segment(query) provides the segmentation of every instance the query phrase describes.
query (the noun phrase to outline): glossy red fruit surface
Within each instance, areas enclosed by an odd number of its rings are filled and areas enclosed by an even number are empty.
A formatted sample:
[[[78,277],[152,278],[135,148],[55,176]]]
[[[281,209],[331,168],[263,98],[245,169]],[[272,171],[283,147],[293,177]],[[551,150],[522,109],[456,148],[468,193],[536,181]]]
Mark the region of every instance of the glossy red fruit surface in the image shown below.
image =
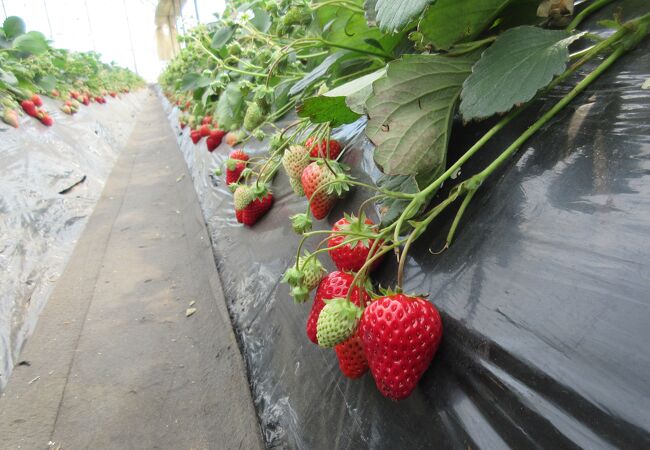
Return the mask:
[[[371,303],[364,311],[358,329],[373,377],[380,392],[385,396],[394,400],[398,400],[408,397],[415,388],[423,374],[429,366],[439,346],[442,336],[442,321],[436,308],[427,300],[402,294],[396,294],[379,298]]]

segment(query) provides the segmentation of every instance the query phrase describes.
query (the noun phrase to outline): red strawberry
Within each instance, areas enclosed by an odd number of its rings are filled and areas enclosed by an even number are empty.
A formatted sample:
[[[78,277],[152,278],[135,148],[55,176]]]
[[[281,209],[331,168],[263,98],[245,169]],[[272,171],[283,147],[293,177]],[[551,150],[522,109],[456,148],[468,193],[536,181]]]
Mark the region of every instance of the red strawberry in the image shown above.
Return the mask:
[[[207,115],[202,119],[201,124],[204,125],[209,125],[212,121],[212,117],[208,115]]]
[[[50,94],[53,97],[59,97],[60,95],[59,91],[55,89],[53,89]]]
[[[328,139],[323,139],[320,144],[313,142],[316,140],[312,137],[309,137],[305,143],[305,145],[310,151],[310,156],[316,158],[326,158],[334,160],[341,153],[342,148],[338,141],[334,140],[329,140],[329,154],[328,151]]]
[[[339,367],[342,373],[347,377],[351,379],[356,379],[361,377],[368,369],[368,363],[363,349],[361,340],[357,332],[351,337],[344,342],[334,347],[339,363]]]
[[[226,162],[226,183],[229,184],[238,183],[240,179],[242,173],[246,167],[246,162],[238,160],[231,159]]]
[[[188,125],[184,122],[179,122],[181,130],[182,129],[183,129]]]
[[[117,93],[113,91],[108,94],[113,98],[115,98],[117,95]]]
[[[194,144],[196,144],[200,141],[201,137],[200,131],[198,130],[192,130],[190,134],[191,140],[192,140]]]
[[[248,161],[249,159],[249,155],[242,150],[241,149],[237,149],[232,152],[231,151],[230,157],[231,159],[235,159],[243,161]]]
[[[321,160],[310,163],[303,171],[301,179],[303,188],[306,196],[309,201],[311,211],[314,217],[319,220],[325,218],[334,206],[337,200],[348,187],[346,183],[331,183],[344,175],[336,163],[332,162],[329,163],[336,174]]]
[[[211,131],[209,125],[202,125],[199,129],[201,137],[206,137],[210,135]]]
[[[33,94],[30,99],[37,107],[41,107],[43,104],[42,100],[39,95],[35,94]]]
[[[41,123],[46,126],[52,126],[54,122],[51,116],[48,115],[50,114],[44,113],[40,119]]]
[[[234,194],[235,209],[237,220],[247,226],[253,226],[263,216],[270,210],[273,204],[274,200],[272,193],[264,186],[254,189],[250,186],[243,185],[238,187]]]
[[[87,106],[89,105],[90,101],[89,97],[86,95],[84,95],[82,99],[82,103]]]
[[[236,150],[231,153],[229,159],[226,163],[226,183],[229,184],[236,183],[240,180],[241,174],[246,167],[246,161],[248,161],[249,157],[243,150]]]
[[[242,212],[242,223],[248,226],[252,226],[263,216],[270,210],[274,201],[274,196],[269,192],[261,198],[257,198],[246,207]]]
[[[394,400],[399,400],[409,396],[430,364],[442,337],[442,322],[437,309],[427,300],[402,294],[394,294],[379,298],[370,304],[364,311],[358,329],[373,377],[380,392],[385,396]]]
[[[359,271],[369,257],[370,251],[376,241],[369,238],[349,243],[339,246],[345,241],[356,236],[350,235],[340,235],[333,234],[328,241],[329,252],[330,256],[338,269],[344,271],[350,271],[355,272]],[[346,214],[343,218],[336,222],[332,230],[333,232],[340,231],[355,233],[372,234],[376,232],[376,227],[373,227],[374,223],[363,214],[361,218],[357,218]],[[381,257],[372,264],[370,270],[374,270],[381,261]],[[380,247],[379,243],[375,248],[375,255]]]
[[[317,289],[309,316],[307,321],[306,328],[307,336],[313,343],[317,344],[317,326],[318,318],[325,305],[324,300],[336,298],[345,298],[352,284],[354,277],[352,274],[339,271],[335,271],[330,273],[322,279]],[[359,306],[362,299],[364,304],[369,302],[370,298],[366,292],[357,286],[353,291],[350,299],[355,305]]]
[[[29,100],[24,100],[21,102],[21,106],[26,114],[32,117],[37,117],[37,111],[36,106],[33,101]]]
[[[208,138],[206,139],[206,143],[209,151],[211,152],[215,149],[221,144],[223,137],[226,133],[223,130],[215,129],[210,132]],[[203,129],[205,125],[201,127],[201,132]]]

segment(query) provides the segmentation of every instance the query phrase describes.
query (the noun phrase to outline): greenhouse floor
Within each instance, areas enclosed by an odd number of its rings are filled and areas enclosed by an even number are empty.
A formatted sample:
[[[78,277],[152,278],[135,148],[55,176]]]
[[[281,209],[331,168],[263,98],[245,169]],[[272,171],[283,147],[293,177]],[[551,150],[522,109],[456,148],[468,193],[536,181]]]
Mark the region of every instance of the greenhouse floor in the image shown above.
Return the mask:
[[[157,96],[147,96],[135,128],[112,173],[70,261],[40,317],[36,331],[27,344],[0,401],[0,447],[8,449],[60,448],[145,449],[259,448],[263,446],[242,359],[227,312],[206,228],[191,180]]]

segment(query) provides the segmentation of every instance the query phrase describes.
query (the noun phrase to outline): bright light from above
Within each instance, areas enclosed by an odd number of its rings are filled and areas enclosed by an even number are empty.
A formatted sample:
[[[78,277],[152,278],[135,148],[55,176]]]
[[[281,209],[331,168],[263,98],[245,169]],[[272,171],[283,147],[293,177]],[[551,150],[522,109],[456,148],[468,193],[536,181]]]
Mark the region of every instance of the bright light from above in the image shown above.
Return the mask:
[[[0,17],[3,21],[6,16],[20,16],[25,22],[28,30],[39,30],[48,38],[54,40],[54,46],[77,51],[97,51],[105,62],[114,61],[120,65],[135,70],[148,81],[155,81],[162,67],[162,63],[158,60],[156,47],[154,18],[157,0],[0,0],[2,4],[0,11]]]

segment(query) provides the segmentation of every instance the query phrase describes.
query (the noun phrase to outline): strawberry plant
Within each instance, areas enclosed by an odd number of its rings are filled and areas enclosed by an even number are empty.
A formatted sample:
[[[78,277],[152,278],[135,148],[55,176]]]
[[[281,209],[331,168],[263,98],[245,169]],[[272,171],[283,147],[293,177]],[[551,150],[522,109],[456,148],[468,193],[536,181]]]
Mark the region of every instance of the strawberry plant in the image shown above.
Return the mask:
[[[362,375],[369,366],[381,393],[395,400],[409,396],[436,352],[443,331],[439,314],[429,300],[402,294],[403,274],[410,249],[437,217],[451,209],[453,219],[446,233],[446,250],[453,242],[469,205],[488,179],[503,167],[532,135],[542,128],[616,62],[646,38],[650,24],[650,13],[622,20],[624,9],[600,24],[611,29],[602,36],[578,30],[586,17],[611,3],[624,5],[625,1],[595,0],[584,2],[576,16],[571,8],[553,8],[553,2],[520,2],[516,0],[277,0],[230,2],[222,18],[196,28],[181,39],[185,46],[160,79],[167,97],[179,106],[181,126],[189,125],[192,138],[200,135],[200,117],[212,115],[221,129],[232,133],[229,144],[270,136],[267,156],[246,162],[246,167],[229,160],[228,182],[234,181],[236,213],[241,220],[244,209],[254,204],[256,222],[271,206],[266,197],[276,171],[282,166],[296,195],[306,197],[305,213],[291,217],[292,228],[302,236],[295,262],[284,275],[296,302],[303,303],[321,276],[320,255],[329,254],[339,270],[320,280],[307,326],[309,340],[336,349],[342,372],[351,379]],[[331,138],[334,128],[357,122],[364,127],[365,135],[374,146],[374,162],[383,175],[374,186],[352,178],[344,162],[350,147]],[[508,144],[480,170],[458,177],[460,169],[527,108],[551,92],[555,103],[543,110],[514,141]],[[331,230],[312,230],[313,221],[326,218],[347,190],[358,186],[375,193],[361,205],[355,217],[346,214]],[[483,134],[458,157],[450,158],[448,148],[453,122],[475,122],[491,119]],[[391,252],[398,262],[394,289],[374,295],[369,274]],[[294,109],[298,118],[279,130],[274,123]],[[381,212],[377,225],[365,218],[373,205]],[[312,253],[303,253],[306,239],[321,238]]]
[[[72,52],[62,49],[53,48],[39,31],[26,31],[25,23],[18,17],[12,16],[5,19],[0,29],[0,106],[3,120],[14,127],[18,127],[18,114],[21,109],[28,115],[40,120],[46,126],[52,125],[53,121],[47,112],[43,110],[42,95],[60,99],[64,102],[60,107],[65,114],[74,114],[82,103],[87,105],[92,101],[105,104],[105,97],[109,95],[113,97],[144,85],[144,81],[129,70],[101,62],[99,54],[93,52],[83,53]]]

